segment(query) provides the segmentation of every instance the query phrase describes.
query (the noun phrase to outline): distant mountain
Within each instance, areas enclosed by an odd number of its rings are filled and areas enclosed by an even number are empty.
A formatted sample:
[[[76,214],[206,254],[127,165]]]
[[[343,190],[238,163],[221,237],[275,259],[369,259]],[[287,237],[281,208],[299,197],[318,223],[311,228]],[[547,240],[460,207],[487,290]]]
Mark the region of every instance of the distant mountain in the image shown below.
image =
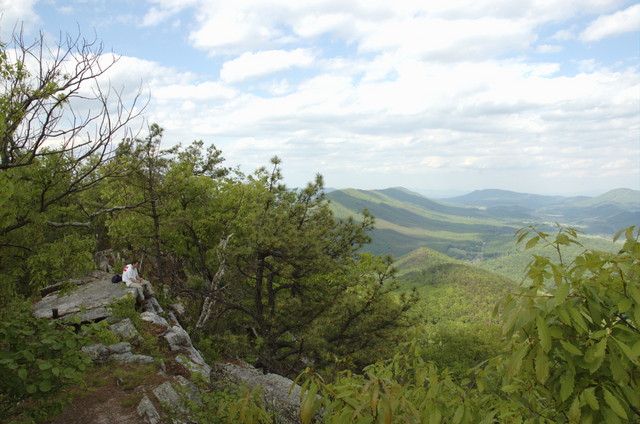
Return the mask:
[[[620,229],[635,225],[640,225],[640,191],[628,189],[616,189],[596,197],[577,200],[551,211],[543,211],[561,215],[563,220],[574,223],[587,229],[588,232],[595,234],[613,234]]]
[[[475,207],[455,205],[444,202],[432,200],[403,188],[391,188],[382,190],[357,190],[353,189],[339,190],[328,193],[327,197],[332,203],[332,207],[338,219],[356,215],[365,208],[376,217],[376,228],[372,234],[373,242],[368,249],[374,253],[389,253],[400,256],[418,248],[427,246],[454,258],[472,260],[482,254],[483,245],[487,237],[511,239],[511,235],[521,226],[522,217],[511,218]]]
[[[587,197],[571,197],[540,195],[514,192],[510,191],[494,189],[486,189],[484,190],[477,190],[462,196],[445,199],[444,200],[453,203],[468,205],[489,207],[494,206],[512,206],[530,209],[537,209],[545,207],[562,205],[573,202],[590,199]]]
[[[535,223],[552,222],[558,222],[579,228],[591,234],[612,235],[618,230],[633,225],[640,225],[640,191],[622,188],[609,191],[602,195],[595,197],[577,196],[579,197],[548,196],[513,192],[502,190],[478,190],[463,196],[447,199],[448,202],[469,206],[487,207],[488,209],[497,207],[520,208],[523,215],[531,217]],[[515,216],[512,212],[510,216]]]
[[[513,192],[502,190],[481,190],[445,200],[434,200],[400,187],[380,190],[362,190],[350,189],[330,191],[327,196],[337,217],[357,216],[362,209],[368,209],[376,218],[376,229],[372,232],[373,242],[367,249],[375,253],[390,253],[396,256],[401,256],[421,247],[429,247],[454,258],[467,261],[480,261],[499,256],[514,243],[513,235],[516,230],[528,225],[551,225],[556,222],[580,229],[592,235],[612,236],[618,230],[633,225],[640,225],[640,191],[619,188],[594,198],[580,197],[548,196]]]
[[[633,209],[640,210],[640,191],[624,188],[618,188],[596,197],[580,199],[571,202],[570,207],[585,208],[596,207],[604,205],[616,205],[623,209]]]

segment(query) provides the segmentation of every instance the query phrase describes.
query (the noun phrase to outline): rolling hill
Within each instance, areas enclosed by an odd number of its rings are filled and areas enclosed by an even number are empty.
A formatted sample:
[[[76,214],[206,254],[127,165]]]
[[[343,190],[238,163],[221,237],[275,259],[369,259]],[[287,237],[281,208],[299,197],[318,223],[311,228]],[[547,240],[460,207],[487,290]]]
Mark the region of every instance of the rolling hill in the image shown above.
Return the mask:
[[[581,197],[545,196],[500,190],[478,190],[463,196],[446,199],[447,202],[468,206],[472,205],[490,208],[500,207],[519,208],[538,223],[549,222],[557,222],[579,228],[590,234],[594,234],[611,236],[620,229],[633,225],[640,225],[640,191],[622,188],[612,190],[599,196],[593,197]]]
[[[504,190],[488,189],[478,190],[464,195],[446,199],[445,200],[452,203],[474,206],[492,207],[493,206],[515,206],[527,209],[537,209],[545,207],[562,205],[573,202],[589,199],[588,197],[576,197],[550,196],[522,193],[515,192]]]
[[[493,316],[494,307],[509,293],[515,291],[517,285],[511,280],[460,261],[451,259],[439,252],[426,248],[421,248],[401,257],[397,260],[399,291],[403,292],[416,290],[419,299],[412,312],[420,332],[420,339],[424,341],[423,354],[427,360],[435,362],[442,369],[446,368],[460,377],[466,375],[466,370],[498,354],[500,350],[501,328],[498,317]]]
[[[397,276],[402,290],[416,288],[421,298],[418,309],[422,317],[428,317],[428,321],[432,323],[444,321],[450,321],[487,324],[492,321],[491,313],[496,304],[500,300],[508,293],[514,291],[517,285],[514,281],[494,273],[448,257],[432,249],[426,248],[419,248],[399,258],[395,264],[398,270]]]
[[[595,198],[582,197],[545,196],[499,190],[481,190],[446,200],[434,200],[403,188],[390,188],[382,190],[362,190],[348,189],[331,191],[327,196],[337,217],[355,216],[363,209],[368,209],[376,218],[376,229],[372,232],[373,242],[367,249],[374,253],[401,256],[421,247],[429,247],[454,258],[467,261],[483,261],[501,256],[514,245],[513,235],[516,230],[528,225],[552,225],[556,222],[577,228],[591,235],[600,235],[610,239],[617,230],[633,225],[640,225],[640,191],[625,189],[616,189]]]
[[[512,234],[521,226],[522,217],[513,218],[476,207],[456,205],[430,199],[402,188],[390,188],[383,190],[361,190],[349,189],[331,191],[327,196],[337,217],[342,218],[352,215],[356,215],[365,208],[376,217],[376,228],[372,233],[373,243],[367,249],[377,254],[392,254],[399,257],[420,247],[429,247],[454,258],[472,260],[482,254],[482,246],[488,237],[510,239]]]

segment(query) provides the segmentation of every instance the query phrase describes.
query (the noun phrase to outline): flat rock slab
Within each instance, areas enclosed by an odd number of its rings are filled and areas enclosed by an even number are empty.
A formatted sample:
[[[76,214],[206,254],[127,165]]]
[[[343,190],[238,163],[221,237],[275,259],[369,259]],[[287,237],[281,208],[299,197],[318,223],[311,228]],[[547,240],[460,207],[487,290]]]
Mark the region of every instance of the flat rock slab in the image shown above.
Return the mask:
[[[83,320],[96,320],[110,316],[110,312],[106,306],[115,301],[129,297],[134,297],[135,289],[126,287],[124,283],[111,283],[111,274],[105,272],[95,271],[85,280],[69,293],[62,295],[58,292],[50,293],[33,306],[33,316],[39,318],[53,318],[55,309],[59,318],[76,314]]]

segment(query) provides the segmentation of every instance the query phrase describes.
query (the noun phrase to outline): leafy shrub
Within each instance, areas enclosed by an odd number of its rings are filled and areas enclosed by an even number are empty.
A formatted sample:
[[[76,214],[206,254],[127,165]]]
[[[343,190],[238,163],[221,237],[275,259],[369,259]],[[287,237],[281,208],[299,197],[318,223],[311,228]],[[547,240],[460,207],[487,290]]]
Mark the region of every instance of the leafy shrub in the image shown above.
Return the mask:
[[[526,271],[531,283],[515,295],[508,295],[502,303],[504,320],[503,331],[506,337],[504,353],[491,359],[487,366],[471,370],[468,378],[455,382],[448,373],[439,373],[435,365],[424,361],[418,344],[414,342],[393,358],[366,368],[364,376],[344,374],[332,385],[309,370],[301,376],[305,393],[301,413],[303,423],[309,423],[317,411],[323,410],[325,423],[375,422],[440,423],[640,423],[640,242],[640,230],[631,227],[619,233],[614,241],[623,233],[626,240],[618,254],[587,250],[568,263],[563,260],[563,247],[579,244],[577,230],[561,227],[554,236],[530,227],[521,231],[519,242],[525,241],[528,249],[541,242],[559,254],[556,263],[546,257],[536,255]]]
[[[534,411],[552,422],[591,423],[606,422],[612,424],[640,420],[640,244],[638,240],[640,230],[631,227],[617,234],[615,240],[624,233],[626,240],[618,254],[588,250],[568,264],[563,261],[562,248],[571,244],[579,245],[576,230],[561,228],[555,237],[531,227],[522,231],[520,241],[528,236],[527,249],[541,242],[558,252],[558,261],[554,263],[546,257],[538,256],[530,263],[527,273],[532,285],[517,296],[507,298],[504,303],[504,331],[511,341],[508,358],[497,365],[497,369],[503,376],[503,390],[512,394],[511,398],[523,409]]]
[[[110,330],[108,321],[99,321],[101,322],[93,323],[90,325],[83,325],[82,329],[86,337],[88,337],[92,342],[107,345],[118,343],[119,341],[118,337]]]
[[[82,345],[87,344],[84,336],[76,334],[72,326],[33,318],[27,305],[12,305],[0,320],[0,394],[0,422],[16,415],[23,407],[22,402],[31,399],[34,408],[26,413],[35,417],[44,416],[62,405],[47,402],[54,396],[59,394],[59,390],[65,386],[81,383],[84,369],[91,363],[89,359],[80,349]]]
[[[265,424],[274,422],[272,414],[266,411],[264,402],[262,398],[262,388],[258,386],[252,389],[231,387],[208,392],[202,392],[197,400],[189,398],[186,393],[182,393],[183,402],[190,422],[220,424]],[[172,414],[176,421],[183,422],[185,415],[184,410],[176,410]]]
[[[133,322],[136,327],[139,327],[142,322],[140,315],[135,309],[135,305],[136,299],[132,296],[130,297],[126,297],[110,303],[108,307],[111,311],[111,315],[113,320],[117,321],[129,318]]]

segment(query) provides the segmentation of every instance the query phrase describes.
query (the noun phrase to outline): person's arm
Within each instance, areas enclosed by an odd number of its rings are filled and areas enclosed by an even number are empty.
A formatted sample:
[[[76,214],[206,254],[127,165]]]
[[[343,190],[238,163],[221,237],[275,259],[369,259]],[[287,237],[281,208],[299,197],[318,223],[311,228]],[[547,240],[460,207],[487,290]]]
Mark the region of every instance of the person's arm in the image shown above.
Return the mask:
[[[144,281],[140,276],[137,268],[134,269],[134,275],[135,273],[133,280],[137,283],[143,285],[146,283]]]

